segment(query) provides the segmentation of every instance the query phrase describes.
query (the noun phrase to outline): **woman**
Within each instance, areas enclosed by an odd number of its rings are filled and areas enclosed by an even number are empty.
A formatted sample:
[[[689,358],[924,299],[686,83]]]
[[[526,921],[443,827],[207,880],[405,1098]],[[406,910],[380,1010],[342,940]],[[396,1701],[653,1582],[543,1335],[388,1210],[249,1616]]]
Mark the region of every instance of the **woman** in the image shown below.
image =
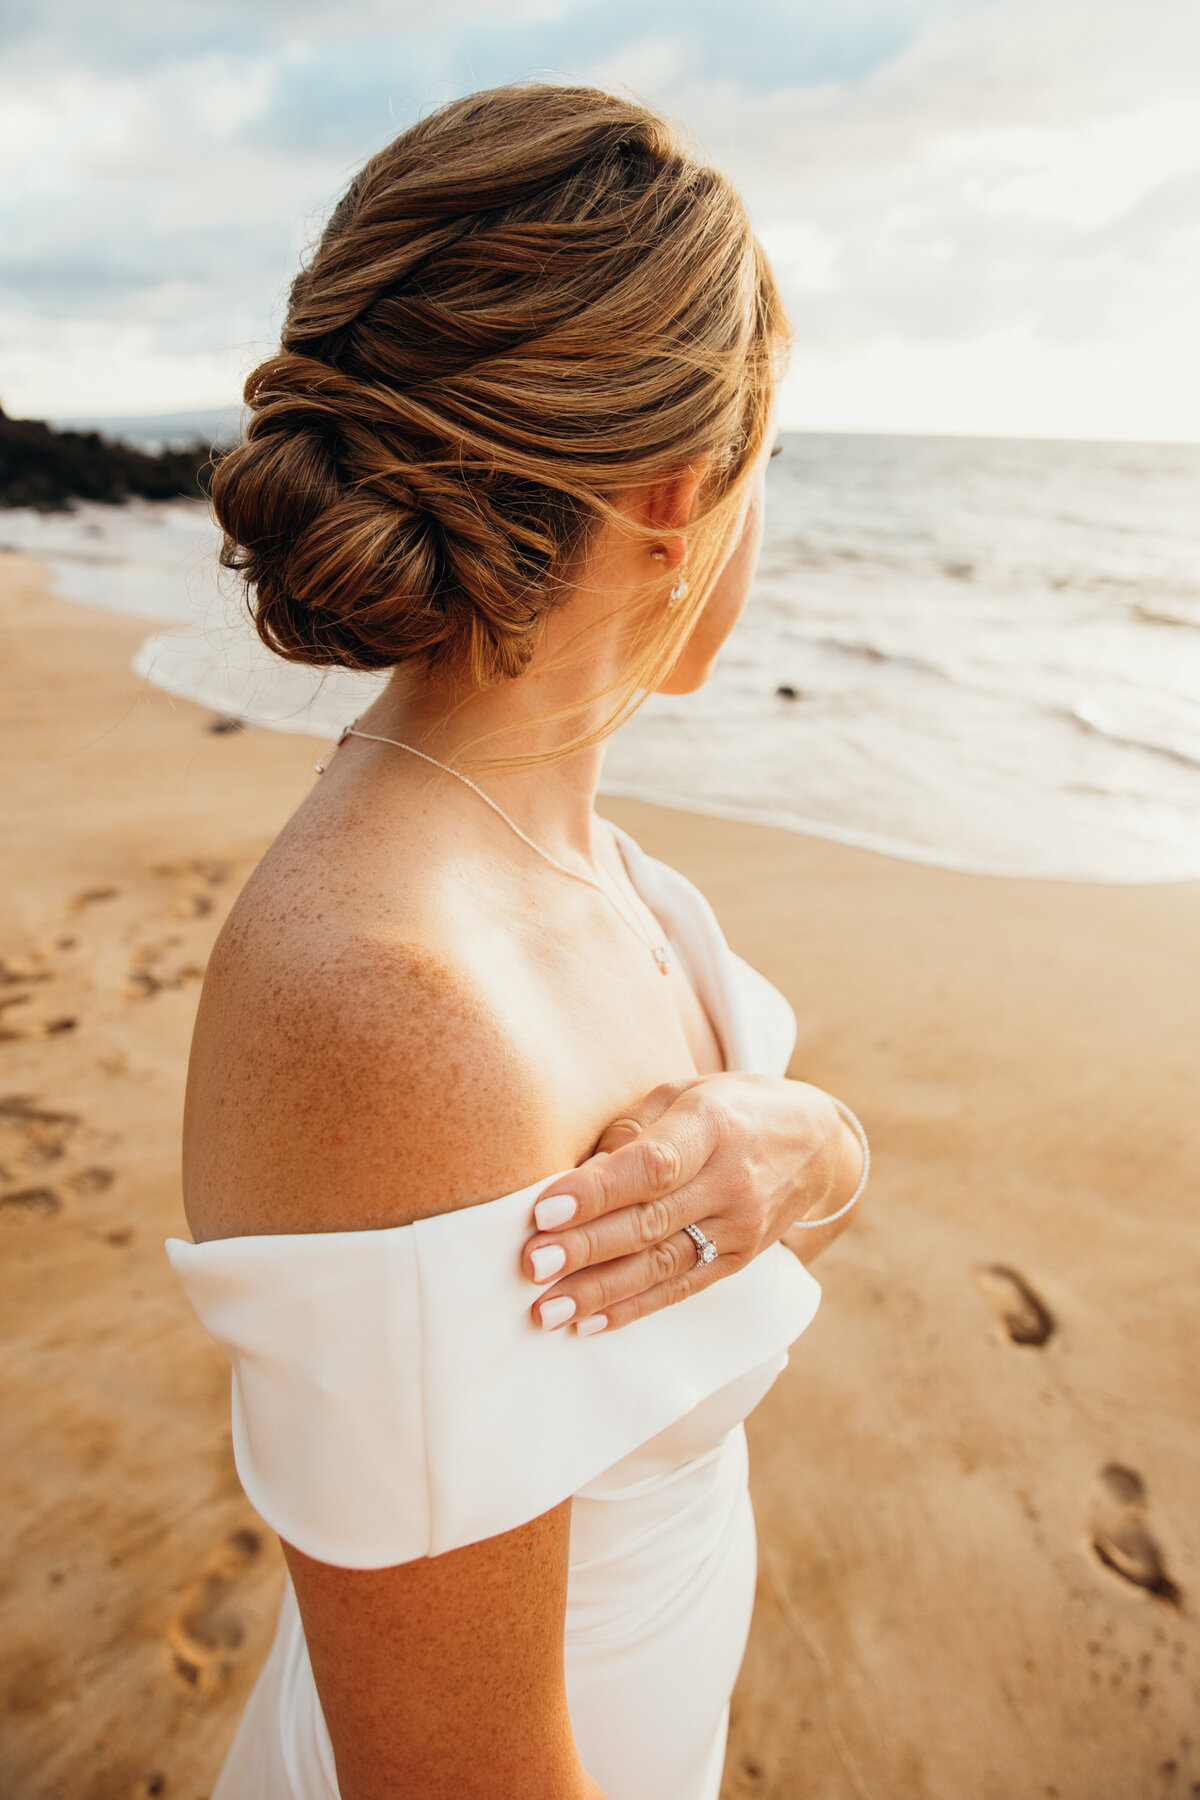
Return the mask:
[[[719,1788],[728,1700],[748,1629],[755,1565],[741,1420],[774,1380],[820,1293],[801,1263],[838,1229],[804,1217],[843,1213],[864,1179],[865,1144],[838,1101],[783,1076],[795,1029],[787,1003],[731,953],[698,893],[593,813],[605,739],[646,690],[686,693],[702,684],[744,604],[759,544],[763,478],[785,327],[772,278],[735,193],[649,111],[593,90],[535,86],[485,92],[442,108],[367,163],[294,286],[281,350],[249,379],[247,441],[218,465],[213,500],[267,644],[302,664],[396,671],[250,880],[214,951],[196,1028],[185,1127],[185,1191],[194,1242],[169,1248],[199,1315],[234,1361],[234,1442],[246,1491],[283,1540],[290,1574],[278,1635],[213,1799],[711,1800]]]

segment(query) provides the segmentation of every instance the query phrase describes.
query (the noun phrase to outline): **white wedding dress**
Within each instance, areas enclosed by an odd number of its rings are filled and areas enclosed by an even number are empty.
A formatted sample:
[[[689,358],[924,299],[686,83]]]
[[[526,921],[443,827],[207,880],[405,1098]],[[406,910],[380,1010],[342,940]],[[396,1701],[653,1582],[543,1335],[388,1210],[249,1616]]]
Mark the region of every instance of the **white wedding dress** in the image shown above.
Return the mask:
[[[787,1364],[787,1347],[813,1319],[821,1290],[797,1259],[779,1244],[699,1295],[611,1335],[538,1330],[528,1310],[536,1293],[518,1265],[534,1202],[553,1176],[502,1198],[391,1229],[167,1243],[168,1255],[205,1327],[233,1362],[233,1439],[239,1473],[249,1498],[270,1527],[310,1556],[345,1568],[372,1569],[445,1552],[519,1526],[573,1496],[565,1656],[569,1706],[582,1762],[611,1800],[717,1800],[731,1692],[743,1654],[754,1596],[756,1551],[742,1422]],[[704,1000],[731,1069],[782,1075],[794,1044],[795,1020],[783,996],[730,950],[706,901],[688,881],[619,834],[628,869]],[[287,1590],[273,1647],[245,1712],[211,1800],[338,1800],[335,1767],[293,1594]]]

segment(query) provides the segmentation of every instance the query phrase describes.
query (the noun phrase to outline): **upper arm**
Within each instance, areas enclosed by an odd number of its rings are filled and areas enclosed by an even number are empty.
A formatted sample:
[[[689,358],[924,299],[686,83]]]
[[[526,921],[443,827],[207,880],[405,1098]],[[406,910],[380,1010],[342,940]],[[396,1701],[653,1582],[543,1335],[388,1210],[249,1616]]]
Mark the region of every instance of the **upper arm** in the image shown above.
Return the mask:
[[[517,1529],[439,1556],[380,1571],[335,1570],[285,1545],[318,1690],[335,1753],[341,1800],[390,1800],[418,1794],[425,1800],[603,1800],[579,1766],[566,1705],[562,1655],[570,1501]]]
[[[196,1238],[385,1227],[517,1190],[555,1166],[560,1151],[539,1079],[483,982],[444,956],[366,935],[331,942],[286,932],[239,937],[237,923],[209,965],[190,1066],[184,1153],[189,1220]],[[599,1800],[599,1792],[579,1768],[564,1695],[563,1642],[570,1501],[517,1529],[436,1557],[367,1572],[322,1563],[285,1544],[344,1800],[391,1800],[404,1793],[458,1800]]]

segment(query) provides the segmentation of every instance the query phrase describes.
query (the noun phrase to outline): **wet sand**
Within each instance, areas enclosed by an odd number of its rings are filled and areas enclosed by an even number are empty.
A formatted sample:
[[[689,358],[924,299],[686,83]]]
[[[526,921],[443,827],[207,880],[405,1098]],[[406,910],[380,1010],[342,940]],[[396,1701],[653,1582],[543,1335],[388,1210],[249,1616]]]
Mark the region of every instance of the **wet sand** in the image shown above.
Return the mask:
[[[820,1265],[823,1309],[749,1429],[761,1554],[760,1603],[735,1705],[724,1800],[1148,1800],[1200,1793],[1200,1322],[1200,1124],[1200,889],[1089,888],[955,876],[779,832],[611,800],[604,809],[704,887],[736,947],[785,989],[801,1020],[794,1071],[844,1095],[869,1125],[877,1170],[861,1219]],[[146,624],[51,599],[39,564],[0,556],[0,756],[6,875],[0,906],[0,1242],[5,1346],[0,1461],[6,1539],[0,1590],[0,1791],[29,1800],[203,1800],[268,1641],[282,1572],[278,1550],[238,1490],[228,1443],[227,1365],[197,1326],[162,1257],[162,1238],[182,1229],[176,1145],[190,1026],[207,951],[238,886],[312,778],[313,741],[214,728],[213,715],[142,687],[127,666]]]

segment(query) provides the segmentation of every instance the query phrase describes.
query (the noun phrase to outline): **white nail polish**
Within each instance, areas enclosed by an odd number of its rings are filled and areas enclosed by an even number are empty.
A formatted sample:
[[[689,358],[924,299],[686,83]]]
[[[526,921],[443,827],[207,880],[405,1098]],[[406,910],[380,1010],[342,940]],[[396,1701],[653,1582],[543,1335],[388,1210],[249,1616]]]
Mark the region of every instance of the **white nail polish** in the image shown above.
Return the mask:
[[[531,1253],[531,1262],[535,1282],[542,1283],[550,1280],[562,1270],[567,1260],[565,1249],[559,1245],[549,1245],[536,1248]]]
[[[539,1230],[551,1230],[566,1223],[576,1214],[577,1202],[571,1195],[557,1194],[543,1197],[536,1202],[534,1209],[534,1218]]]
[[[579,1321],[576,1328],[577,1334],[583,1336],[592,1335],[603,1331],[608,1325],[607,1315],[602,1313],[591,1315]]]
[[[567,1322],[576,1313],[576,1302],[568,1296],[563,1295],[550,1298],[543,1303],[538,1311],[543,1330],[551,1330]]]

